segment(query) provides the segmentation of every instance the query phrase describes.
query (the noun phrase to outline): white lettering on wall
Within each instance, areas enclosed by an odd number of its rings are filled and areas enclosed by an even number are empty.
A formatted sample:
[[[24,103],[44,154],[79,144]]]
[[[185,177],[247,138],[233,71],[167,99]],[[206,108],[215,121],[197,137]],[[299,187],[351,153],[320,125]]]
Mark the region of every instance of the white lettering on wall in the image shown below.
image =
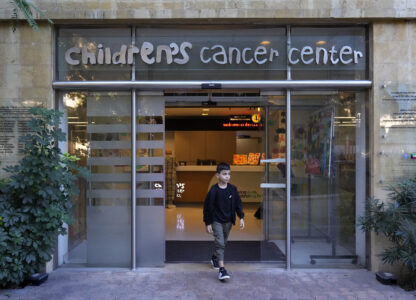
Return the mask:
[[[346,64],[347,64],[351,63],[353,59],[352,58],[346,59],[345,59],[344,55],[351,55],[353,53],[352,48],[348,46],[345,46],[341,48],[340,53],[340,59],[341,63]]]
[[[333,45],[329,51],[330,55],[331,53],[330,58],[330,60],[332,64],[337,64],[339,61],[340,60],[336,57],[334,56],[337,54],[337,50],[335,50],[335,46],[334,47]]]
[[[130,46],[128,50],[127,58],[127,62],[128,64],[132,64],[134,60],[134,54],[138,54],[140,52],[139,48],[135,47],[137,46],[131,45]]]
[[[105,64],[111,64],[111,49],[108,47],[106,47],[105,50]]]
[[[97,63],[99,64],[103,64],[104,62],[104,52],[102,48],[103,46],[102,44],[98,44],[97,48],[99,49],[98,52],[97,59]]]
[[[313,51],[312,47],[308,46],[305,46],[301,51],[301,59],[304,64],[310,64],[315,60],[312,58],[306,59],[305,55],[306,56],[309,55],[313,55]]]
[[[362,52],[357,50],[353,50],[350,46],[344,46],[338,51],[334,45],[328,49],[321,47],[316,47],[315,49],[310,46],[306,46],[299,50],[298,48],[293,47],[289,49],[288,54],[288,59],[290,64],[295,65],[301,62],[306,65],[311,64],[314,60],[317,65],[322,64],[327,65],[329,61],[332,65],[336,65],[341,62],[342,64],[347,65],[353,63],[358,64],[360,58],[364,56]],[[313,57],[315,54],[315,60]]]
[[[88,51],[87,47],[85,46],[83,47],[82,48],[82,64],[87,65],[89,60],[90,65],[91,64],[96,64],[96,58],[94,54]]]
[[[180,64],[184,64],[188,63],[190,58],[188,52],[187,54],[187,49],[192,49],[192,44],[188,42],[182,42],[180,48],[180,52],[183,58],[182,59],[178,58],[175,58],[174,61],[175,63]]]
[[[120,51],[113,54],[112,60],[113,64],[126,64],[126,55],[127,47],[126,45],[122,45]]]
[[[172,42],[169,46],[171,47],[172,51],[171,50],[172,55],[177,55],[179,52],[179,47],[176,43]]]
[[[270,52],[269,61],[272,62],[275,55],[276,58],[277,56],[278,58],[279,54],[278,50],[276,50],[272,48],[271,47]]]
[[[262,64],[266,63],[267,59],[268,58],[260,59],[259,57],[264,55],[267,54],[267,50],[264,46],[260,46],[258,47],[257,47],[254,53],[255,60],[257,64]]]
[[[155,57],[149,58],[149,55],[151,55],[154,49],[154,45],[148,42],[143,42],[141,49],[141,58],[144,63],[149,64],[153,64],[155,61]]]
[[[354,63],[357,64],[358,62],[358,58],[362,58],[363,57],[363,53],[359,51],[355,50],[354,51]]]
[[[295,48],[290,48],[289,50],[288,57],[290,64],[297,64],[299,61],[299,59],[297,59],[293,60],[293,56],[294,54],[292,53],[296,52],[294,51],[299,52],[299,49]]]
[[[251,64],[253,62],[253,58],[247,59],[247,52],[251,52],[253,50],[250,48],[244,48],[242,52],[243,62],[246,64]]]
[[[78,54],[81,53],[81,49],[77,47],[73,47],[69,49],[65,52],[65,60],[68,64],[72,65],[76,65],[80,64],[80,60],[78,60],[74,59],[70,56],[74,53]]]
[[[319,47],[317,47],[316,50],[316,64],[320,64],[320,56],[322,51],[323,55],[322,61],[325,66],[328,62],[328,52],[325,48]]]
[[[167,64],[171,64],[173,61],[171,47],[167,45],[159,45],[158,47],[157,45],[156,63],[160,63],[162,60],[162,52],[165,52],[166,58],[166,62]]]
[[[100,44],[95,47],[86,46],[69,48],[65,53],[65,61],[70,65],[89,64],[93,65],[97,64],[101,65],[106,64],[133,64],[136,55],[139,55],[141,62],[148,65],[157,64],[176,64],[180,65],[187,64],[191,58],[192,43],[185,41],[180,44],[173,42],[169,44],[155,45],[149,42],[144,42],[138,47],[134,45],[121,45],[120,50],[112,53],[111,49]],[[216,44],[211,47],[205,46],[201,47],[199,51],[199,61],[204,64],[212,63],[220,65],[233,64],[237,65],[244,64],[248,65],[253,63],[260,65],[279,59],[279,51],[270,47],[259,46],[254,49],[249,47],[241,48]],[[292,47],[288,49],[288,62],[292,65],[302,64],[307,65],[314,64],[318,65],[357,64],[364,55],[362,51],[355,50],[351,46],[345,45],[339,48],[334,45],[327,47],[319,47],[305,46],[300,48]]]
[[[211,48],[213,50],[217,49],[221,49],[213,55],[213,61],[218,64],[226,64],[227,62],[227,57],[225,49],[222,45],[216,45]],[[218,59],[218,57],[222,57],[222,59]]]
[[[204,53],[207,49],[208,50],[210,49],[207,47],[202,47],[200,51],[200,59],[202,63],[206,64],[210,62],[211,60],[211,59],[209,56],[206,60],[204,57]]]
[[[234,52],[236,56],[235,61],[236,64],[240,64],[241,58],[241,54],[239,49],[235,47],[229,47],[229,51],[228,58],[229,64],[232,64],[233,62],[233,60]]]

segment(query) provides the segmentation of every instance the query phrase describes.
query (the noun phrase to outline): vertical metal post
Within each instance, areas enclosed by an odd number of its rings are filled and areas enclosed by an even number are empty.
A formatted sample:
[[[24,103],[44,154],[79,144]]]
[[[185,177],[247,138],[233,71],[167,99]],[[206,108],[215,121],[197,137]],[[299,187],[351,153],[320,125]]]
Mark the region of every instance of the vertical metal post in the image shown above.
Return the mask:
[[[136,270],[136,91],[134,88],[132,91],[132,100],[131,107],[132,111],[131,116],[132,116],[131,125],[131,158],[132,163],[131,168],[131,184],[132,206],[132,229],[131,244],[132,242],[131,248],[132,270]]]
[[[291,270],[291,92],[289,88],[286,92],[286,266],[287,270]],[[287,50],[288,54],[291,46],[291,28],[288,24],[287,29]],[[291,80],[291,67],[287,59],[287,80]]]
[[[270,195],[270,189],[264,189],[264,195],[262,212],[264,233],[265,235],[265,240],[268,240],[270,231],[269,217],[271,204],[269,203],[271,202]],[[265,125],[266,123],[265,130],[265,159],[269,158],[269,117],[270,107],[266,105],[265,110]],[[269,179],[269,164],[265,162],[265,182],[270,182]]]
[[[291,29],[290,25],[288,25],[286,26],[287,42],[287,67],[287,80],[292,80],[291,75],[291,66],[289,62],[289,53],[291,46]]]
[[[287,89],[286,98],[286,228],[286,250],[287,266],[287,270],[290,270],[291,260],[291,91]]]
[[[132,206],[132,210],[131,214],[132,218],[131,239],[131,250],[132,270],[136,270],[136,90],[134,89],[130,92],[132,93],[131,114],[131,175],[131,186]],[[136,44],[135,43],[135,26],[132,27],[132,45]],[[135,81],[135,61],[133,61],[132,70],[132,80]]]

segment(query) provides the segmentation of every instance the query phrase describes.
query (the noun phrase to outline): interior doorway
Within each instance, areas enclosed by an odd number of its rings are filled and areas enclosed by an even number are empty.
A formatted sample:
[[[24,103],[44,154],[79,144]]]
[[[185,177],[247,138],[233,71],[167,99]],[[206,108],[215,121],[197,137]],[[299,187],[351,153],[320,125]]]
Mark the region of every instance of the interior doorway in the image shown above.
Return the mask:
[[[246,227],[243,231],[236,226],[231,230],[225,260],[233,261],[260,262],[258,261],[285,262],[283,234],[280,240],[270,240],[266,237],[267,225],[264,221],[264,191],[260,186],[266,179],[266,165],[259,160],[266,158],[266,111],[263,104],[238,105],[222,104],[208,105],[194,104],[186,105],[167,102],[165,110],[166,127],[165,132],[166,176],[166,262],[177,262],[210,261],[213,249],[213,237],[205,232],[205,226],[203,222],[203,204],[207,192],[211,186],[216,183],[215,171],[217,163],[226,162],[231,166],[231,183],[237,186],[243,203]],[[286,222],[283,216],[281,223]],[[280,227],[282,234],[284,225]]]

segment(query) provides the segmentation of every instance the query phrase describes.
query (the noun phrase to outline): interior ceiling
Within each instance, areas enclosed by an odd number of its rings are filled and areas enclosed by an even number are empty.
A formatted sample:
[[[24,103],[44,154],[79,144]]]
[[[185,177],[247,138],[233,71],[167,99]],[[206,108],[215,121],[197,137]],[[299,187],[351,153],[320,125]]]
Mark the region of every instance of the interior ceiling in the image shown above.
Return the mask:
[[[189,108],[183,107],[166,107],[165,112],[166,116],[171,117],[177,117],[182,116],[180,117],[202,116],[203,113],[207,113],[207,116],[219,116],[242,115],[251,115],[255,113],[259,113],[257,106],[251,106],[249,107],[187,107]],[[260,107],[260,114],[264,110]]]

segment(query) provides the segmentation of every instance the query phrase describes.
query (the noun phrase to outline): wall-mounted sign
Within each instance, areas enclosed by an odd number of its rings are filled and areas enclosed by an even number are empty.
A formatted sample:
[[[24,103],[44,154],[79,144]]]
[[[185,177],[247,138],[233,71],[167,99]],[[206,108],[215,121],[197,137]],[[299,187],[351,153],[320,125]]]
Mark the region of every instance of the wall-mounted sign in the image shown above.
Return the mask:
[[[231,26],[212,27],[194,26],[169,27],[162,28],[136,28],[134,38],[130,28],[59,28],[57,41],[58,69],[58,80],[131,80],[131,69],[135,69],[135,80],[285,80],[287,76],[287,68],[290,64],[294,73],[298,70],[322,71],[321,77],[332,75],[327,71],[336,71],[336,79],[340,79],[340,71],[345,72],[343,79],[355,79],[365,77],[366,64],[366,34],[365,27],[338,27],[318,28],[292,27],[291,44],[288,48],[288,37],[285,27],[248,28]],[[319,74],[313,73],[311,79],[316,79]]]
[[[380,127],[379,138],[380,148],[377,149],[379,162],[378,181],[382,184],[393,184],[403,179],[413,178],[415,174],[416,160],[416,141],[415,137],[416,123],[416,85],[412,82],[394,82],[386,81],[383,86],[379,87],[380,96],[379,105],[379,117]]]
[[[247,122],[227,122],[222,124],[222,126],[225,128],[244,129],[262,128],[262,124]]]
[[[261,121],[261,115],[259,114],[253,114],[251,118],[251,120],[255,123],[260,123]]]
[[[95,65],[126,64],[131,65],[137,58],[141,62],[148,65],[159,64],[172,64],[183,65],[188,63],[192,60],[198,60],[198,62],[204,64],[213,63],[217,65],[252,65],[250,64],[259,65],[268,64],[279,59],[280,54],[277,48],[261,46],[253,47],[249,47],[227,46],[219,44],[215,44],[211,46],[204,46],[197,49],[199,56],[194,58],[189,51],[195,47],[191,42],[187,41],[179,43],[173,41],[168,44],[155,44],[148,42],[144,42],[139,46],[122,44],[120,48],[113,52],[111,48],[99,43],[96,47],[78,46],[69,48],[65,53],[65,60],[68,65]],[[364,53],[348,45],[323,47],[314,47],[306,45],[301,48],[291,47],[288,52],[288,60],[291,65],[295,65],[299,64],[308,65],[312,64],[319,65],[341,65],[358,64],[364,57]],[[257,44],[261,44],[260,40]]]
[[[222,127],[224,128],[245,129],[259,129],[263,127],[263,125],[261,122],[261,118],[260,114],[256,114],[252,115],[235,115],[230,117],[229,120],[222,123]]]

